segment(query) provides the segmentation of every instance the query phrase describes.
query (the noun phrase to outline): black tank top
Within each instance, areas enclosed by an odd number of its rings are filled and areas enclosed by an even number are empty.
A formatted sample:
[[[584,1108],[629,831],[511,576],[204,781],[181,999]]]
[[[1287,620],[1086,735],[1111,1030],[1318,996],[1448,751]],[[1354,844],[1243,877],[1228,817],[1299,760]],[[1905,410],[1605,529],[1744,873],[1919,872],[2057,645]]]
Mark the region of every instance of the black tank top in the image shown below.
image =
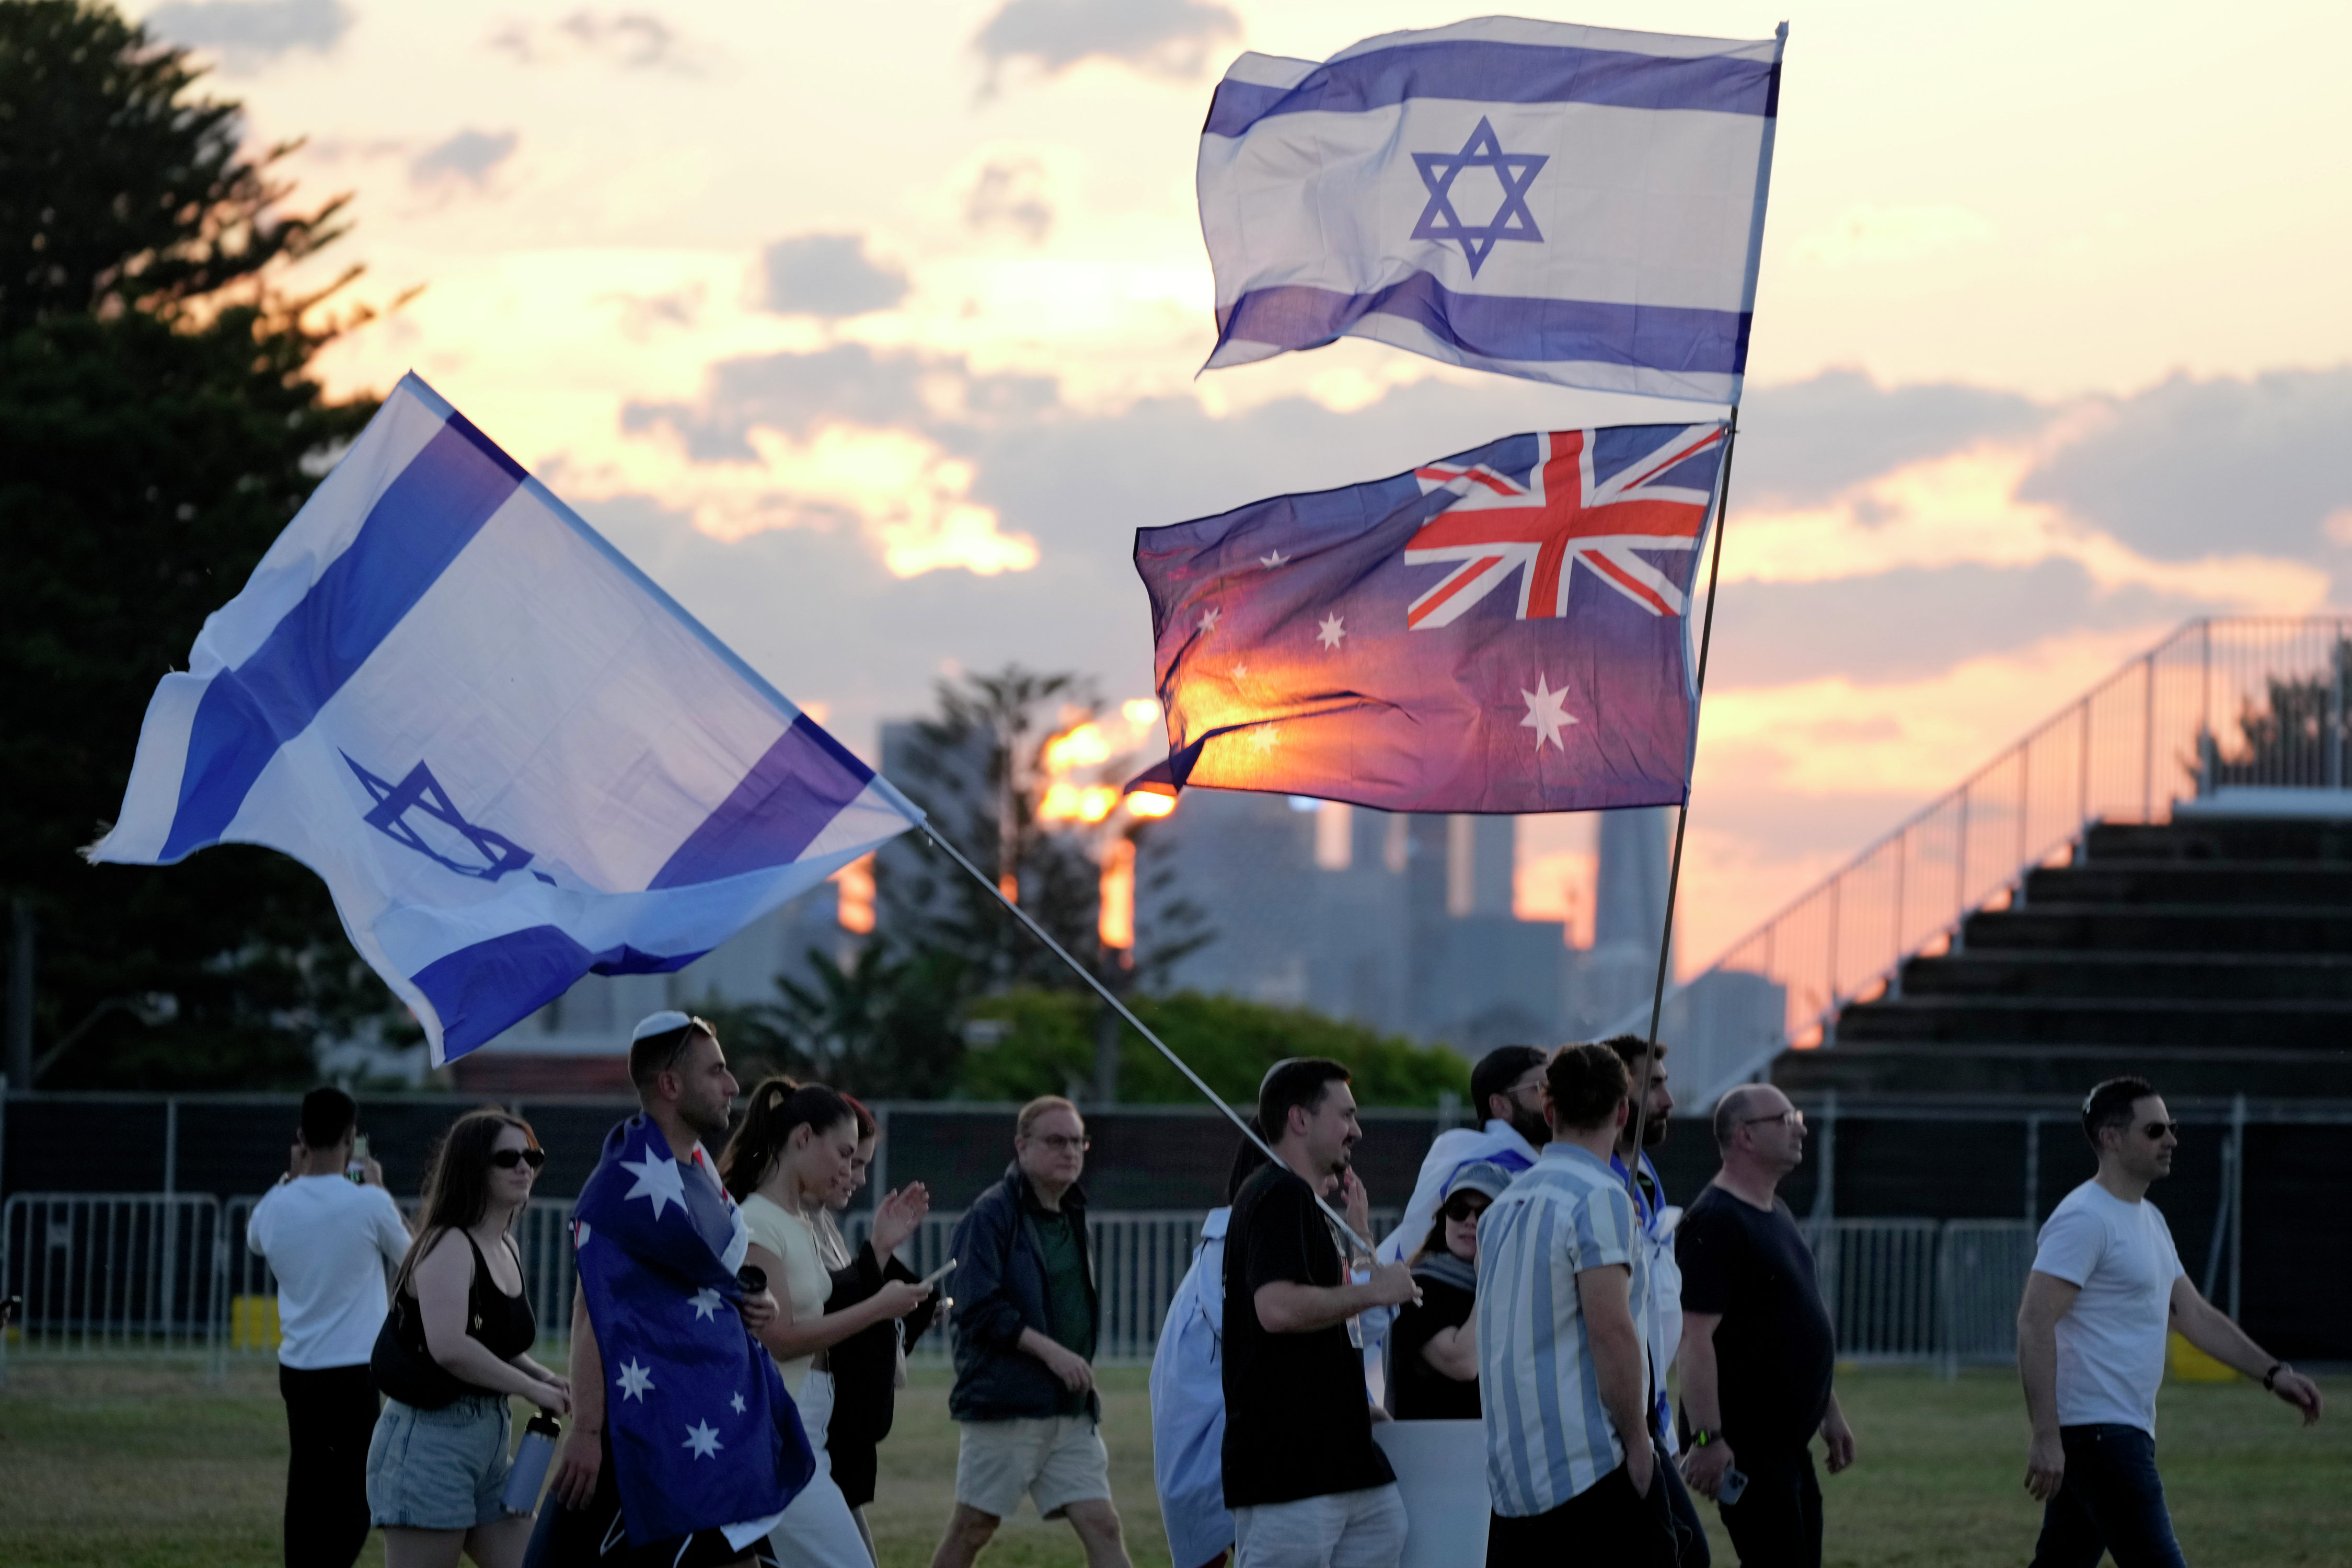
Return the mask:
[[[527,1352],[535,1341],[536,1326],[526,1287],[509,1298],[497,1288],[479,1247],[468,1234],[465,1237],[476,1263],[467,1298],[467,1332],[503,1363]],[[404,1400],[421,1408],[437,1408],[461,1396],[490,1394],[496,1392],[467,1382],[433,1359],[426,1345],[421,1314],[412,1282],[393,1303],[394,1331],[414,1373],[424,1384],[412,1391],[430,1397]],[[509,1237],[503,1243],[520,1272],[520,1259]]]

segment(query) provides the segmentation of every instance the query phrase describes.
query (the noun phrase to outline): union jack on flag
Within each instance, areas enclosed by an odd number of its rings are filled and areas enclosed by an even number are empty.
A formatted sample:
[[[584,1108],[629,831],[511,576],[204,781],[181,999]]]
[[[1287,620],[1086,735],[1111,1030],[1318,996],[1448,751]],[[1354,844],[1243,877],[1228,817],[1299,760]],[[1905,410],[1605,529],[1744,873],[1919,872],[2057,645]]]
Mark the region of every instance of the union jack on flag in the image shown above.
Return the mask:
[[[1524,485],[1484,464],[1464,467],[1434,462],[1414,471],[1424,496],[1444,489],[1461,498],[1417,530],[1403,552],[1406,564],[1462,563],[1411,603],[1406,622],[1415,631],[1446,626],[1517,574],[1518,619],[1559,617],[1567,612],[1572,571],[1578,563],[1653,616],[1681,616],[1686,602],[1681,588],[1637,552],[1694,550],[1705,526],[1712,489],[1693,487],[1686,459],[1718,447],[1725,426],[1712,423],[1675,430],[1654,449],[1605,477],[1595,477],[1594,430],[1538,434],[1538,459]]]

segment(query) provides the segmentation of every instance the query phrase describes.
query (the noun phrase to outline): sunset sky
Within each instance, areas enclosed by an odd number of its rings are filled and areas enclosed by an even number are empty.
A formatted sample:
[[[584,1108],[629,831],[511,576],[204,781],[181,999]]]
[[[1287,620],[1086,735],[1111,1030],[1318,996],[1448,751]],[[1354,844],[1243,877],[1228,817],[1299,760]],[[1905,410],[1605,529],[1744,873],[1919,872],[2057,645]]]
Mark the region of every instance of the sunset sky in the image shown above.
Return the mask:
[[[1132,531],[1277,493],[1374,478],[1524,428],[1705,416],[1703,406],[1570,395],[1355,342],[1194,378],[1214,338],[1192,177],[1211,83],[1239,50],[1320,58],[1365,36],[1468,14],[1377,0],[906,0],[891,5],[344,0],[176,0],[133,12],[218,60],[217,90],[244,99],[256,139],[310,138],[289,167],[308,201],[351,190],[355,230],[321,265],[364,262],[354,301],[423,293],[331,351],[323,367],[336,391],[382,390],[412,367],[549,482],[749,659],[871,757],[879,720],[919,710],[940,673],[1020,663],[1091,673],[1111,705],[1150,690],[1149,610],[1128,560]],[[2338,110],[2352,7],[2008,4],[1903,7],[1878,4],[1586,5],[1558,19],[1743,38],[1790,23],[1771,201],[1694,804],[1681,952],[1700,963],[2169,626],[2198,614],[2300,614],[2352,605],[2351,146]],[[1522,827],[1521,912],[1557,916],[1586,874],[1589,823],[1549,817]]]

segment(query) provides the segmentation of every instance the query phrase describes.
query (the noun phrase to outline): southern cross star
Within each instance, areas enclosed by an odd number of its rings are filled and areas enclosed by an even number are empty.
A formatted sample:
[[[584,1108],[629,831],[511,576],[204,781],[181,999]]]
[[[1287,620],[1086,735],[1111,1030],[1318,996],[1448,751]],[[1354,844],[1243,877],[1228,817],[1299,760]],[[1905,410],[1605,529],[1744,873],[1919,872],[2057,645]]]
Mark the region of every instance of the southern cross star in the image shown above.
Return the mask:
[[[621,1168],[635,1173],[636,1181],[624,1199],[645,1197],[653,1205],[655,1218],[658,1221],[669,1203],[685,1208],[683,1182],[676,1163],[648,1150],[645,1159],[639,1162],[621,1162]]]
[[[1294,558],[1283,556],[1277,549],[1259,558],[1261,565],[1265,568],[1271,569],[1288,563]]]
[[[1250,742],[1255,751],[1263,753],[1276,748],[1280,743],[1280,733],[1278,729],[1271,724],[1261,724],[1251,730]]]
[[[625,1400],[642,1400],[645,1391],[655,1386],[650,1371],[633,1359],[619,1371],[618,1380]]]
[[[1336,650],[1347,634],[1340,616],[1334,614],[1322,618],[1317,637],[1325,648]]]
[[[746,1402],[742,1394],[739,1392],[732,1396],[730,1403],[731,1410],[738,1415],[745,1414],[747,1408]]]
[[[699,1320],[714,1319],[717,1309],[723,1304],[723,1299],[714,1289],[705,1288],[695,1294],[689,1300]]]
[[[1204,608],[1197,629],[1203,634],[1213,632],[1222,613],[1221,609],[1216,607]]]
[[[687,1436],[682,1445],[691,1449],[697,1458],[713,1457],[723,1445],[719,1438],[716,1428],[706,1423],[698,1423],[686,1428]]]
[[[1565,752],[1559,732],[1563,727],[1576,724],[1580,721],[1564,710],[1567,691],[1548,689],[1546,677],[1539,672],[1538,688],[1533,691],[1522,690],[1522,696],[1528,705],[1528,713],[1519,725],[1538,731],[1536,748],[1538,754],[1546,742]]]
[[[1411,235],[1414,239],[1454,240],[1461,243],[1474,278],[1496,244],[1503,239],[1542,243],[1544,238],[1526,204],[1528,187],[1549,160],[1549,154],[1505,153],[1488,120],[1483,116],[1458,153],[1412,153],[1430,198]],[[1490,168],[1501,188],[1501,203],[1484,225],[1465,224],[1454,209],[1453,194],[1456,176],[1468,168]]]

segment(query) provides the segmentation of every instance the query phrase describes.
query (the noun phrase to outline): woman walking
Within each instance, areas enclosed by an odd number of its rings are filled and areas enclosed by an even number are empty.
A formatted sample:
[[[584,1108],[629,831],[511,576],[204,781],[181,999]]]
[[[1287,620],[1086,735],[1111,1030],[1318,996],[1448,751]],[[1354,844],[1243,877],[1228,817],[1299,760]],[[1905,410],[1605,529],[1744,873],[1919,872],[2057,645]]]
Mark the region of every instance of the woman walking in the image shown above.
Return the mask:
[[[437,1148],[425,1178],[423,1219],[394,1285],[393,1301],[371,1361],[373,1378],[388,1398],[369,1447],[366,1488],[372,1522],[385,1532],[387,1568],[453,1568],[462,1552],[483,1568],[516,1568],[532,1528],[529,1513],[509,1514],[501,1500],[509,1466],[509,1396],[520,1396],[557,1415],[569,1411],[569,1384],[528,1356],[537,1332],[511,1229],[545,1158],[529,1124],[499,1110],[484,1109],[460,1116]]]
[[[858,1123],[846,1100],[831,1089],[776,1077],[753,1089],[746,1114],[719,1162],[727,1190],[738,1198],[751,1241],[746,1263],[765,1272],[779,1311],[758,1337],[774,1358],[817,1457],[818,1473],[791,1504],[771,1538],[785,1568],[874,1568],[874,1559],[831,1471],[825,1438],[835,1397],[828,1351],[858,1331],[907,1315],[930,1295],[927,1288],[901,1281],[887,1281],[871,1298],[839,1311],[824,1310],[832,1283],[815,1217],[837,1189],[846,1189],[858,1143]]]
[[[871,1553],[876,1546],[864,1510],[874,1499],[878,1470],[878,1443],[890,1433],[895,1415],[895,1392],[905,1381],[905,1355],[930,1324],[939,1300],[924,1302],[902,1320],[879,1321],[835,1343],[828,1352],[835,1386],[835,1404],[825,1439],[829,1468]],[[894,1256],[929,1213],[929,1198],[925,1184],[917,1181],[883,1197],[876,1206],[868,1240],[852,1254],[834,1220],[863,1187],[878,1148],[879,1126],[855,1097],[844,1096],[857,1121],[858,1141],[846,1184],[836,1187],[817,1217],[832,1279],[826,1311],[839,1312],[872,1298],[888,1280],[917,1284],[916,1275]]]

